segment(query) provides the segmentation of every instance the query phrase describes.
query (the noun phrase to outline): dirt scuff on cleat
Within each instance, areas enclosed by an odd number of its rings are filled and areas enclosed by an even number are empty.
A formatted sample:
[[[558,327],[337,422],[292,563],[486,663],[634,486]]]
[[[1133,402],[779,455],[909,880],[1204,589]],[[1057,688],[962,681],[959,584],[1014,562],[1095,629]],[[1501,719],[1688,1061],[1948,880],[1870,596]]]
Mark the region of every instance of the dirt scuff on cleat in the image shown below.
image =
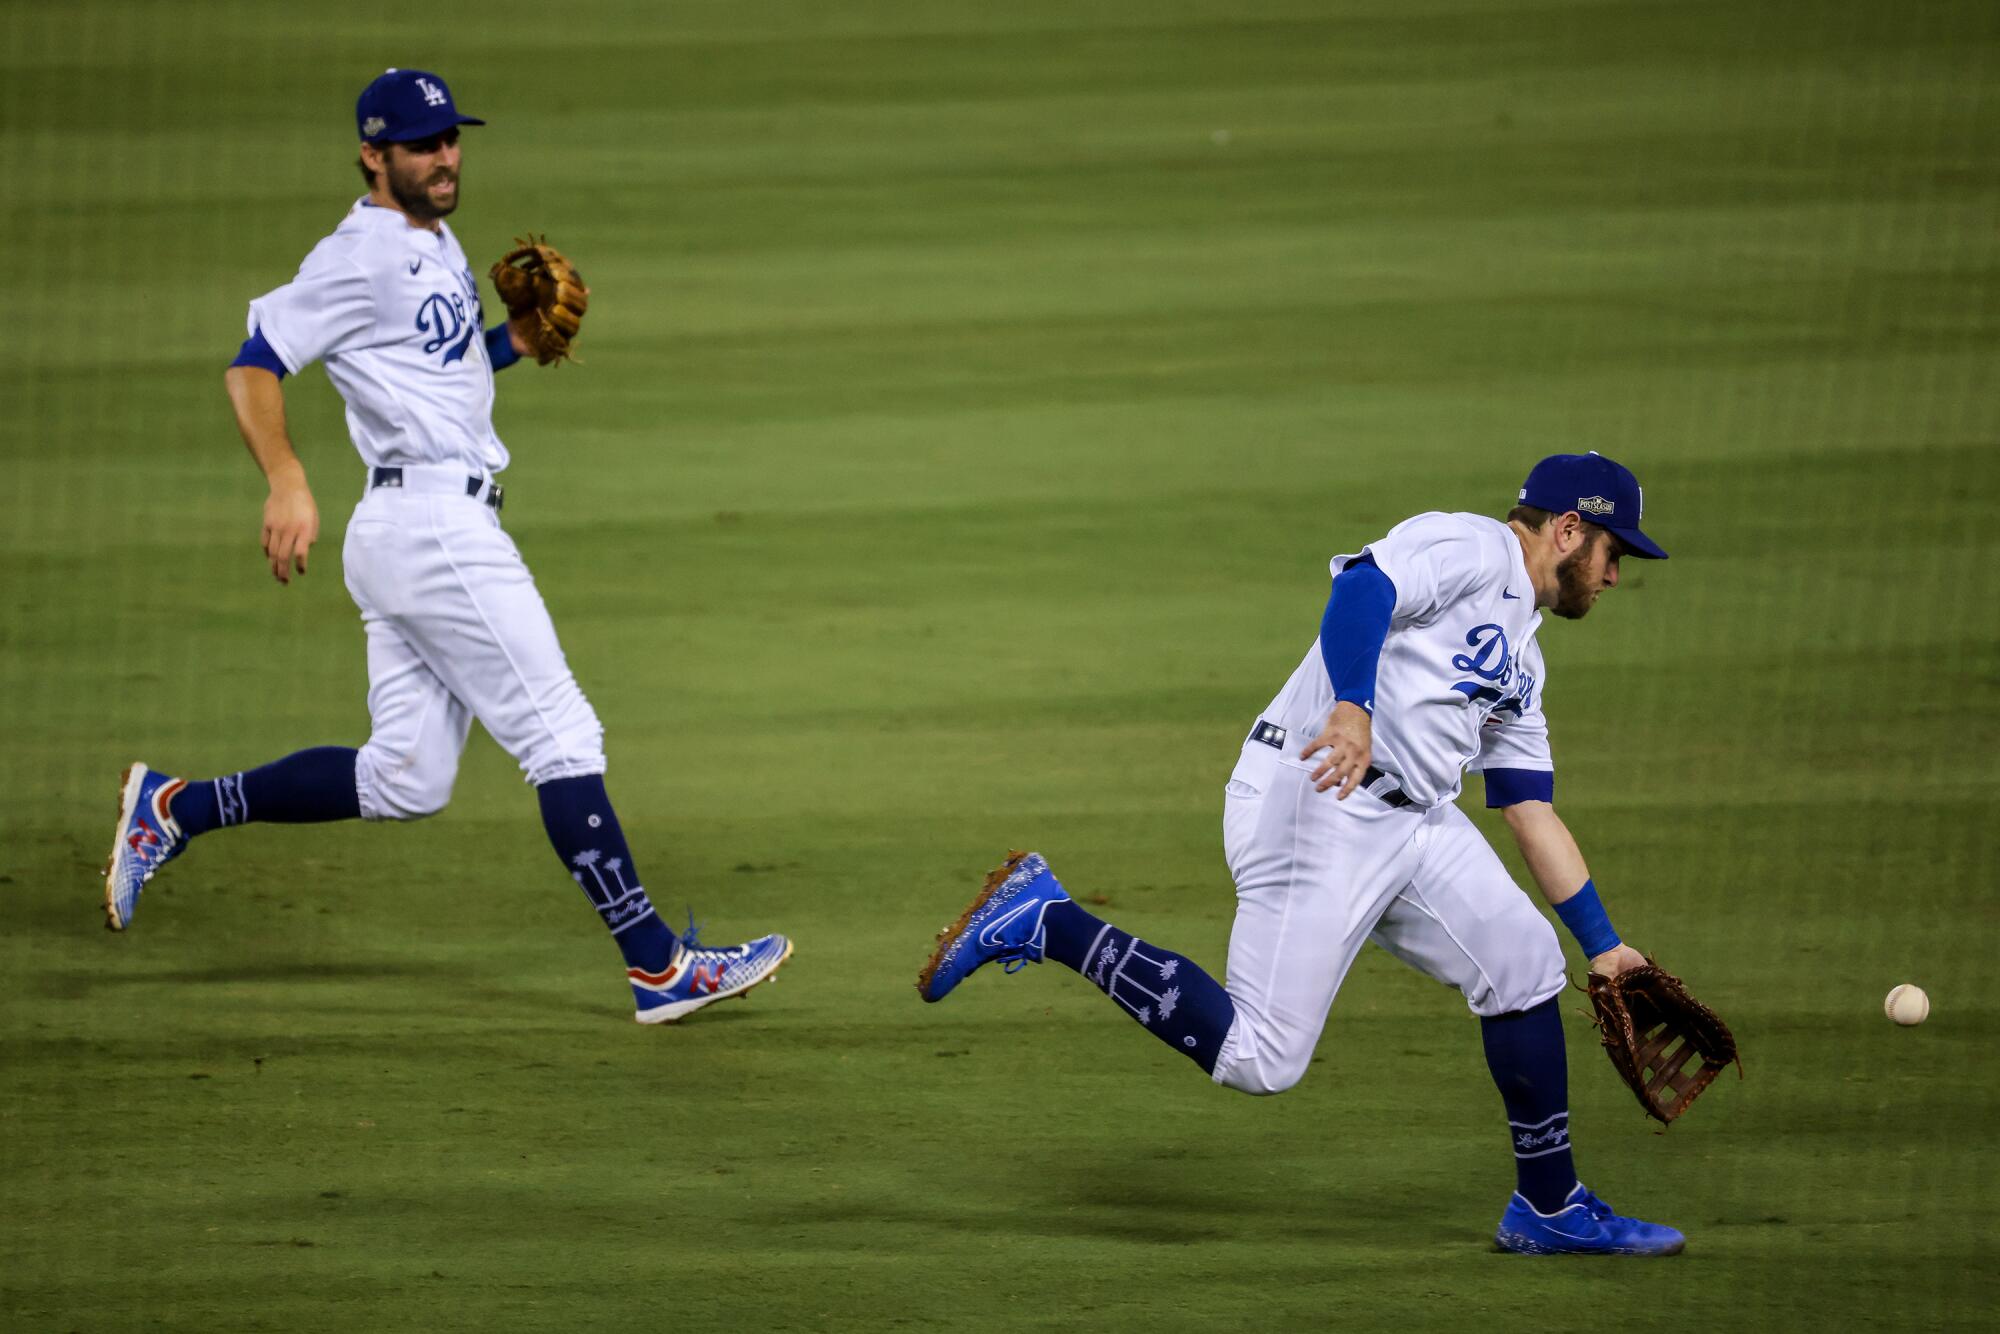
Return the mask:
[[[953,923],[939,932],[930,958],[920,972],[916,984],[921,997],[927,1002],[933,1001],[929,991],[930,985],[949,945],[963,933],[971,917],[982,908],[1030,854],[1026,850],[1010,850],[1004,863],[990,873],[975,898]]]

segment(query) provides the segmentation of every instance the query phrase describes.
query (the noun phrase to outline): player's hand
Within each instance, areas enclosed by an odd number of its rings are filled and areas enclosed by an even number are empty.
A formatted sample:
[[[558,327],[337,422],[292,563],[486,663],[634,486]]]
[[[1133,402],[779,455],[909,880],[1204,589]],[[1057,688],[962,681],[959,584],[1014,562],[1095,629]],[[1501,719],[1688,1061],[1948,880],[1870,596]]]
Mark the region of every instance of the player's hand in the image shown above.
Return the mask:
[[[1327,753],[1310,775],[1316,790],[1322,792],[1339,785],[1337,800],[1345,800],[1361,782],[1372,756],[1372,719],[1359,705],[1343,701],[1337,704],[1320,734],[1300,752],[1301,758],[1309,759],[1322,750]]]
[[[319,518],[316,505],[301,471],[273,477],[263,513],[262,546],[274,577],[280,584],[288,584],[292,571],[303,577],[307,571],[309,549],[319,535]]]
[[[1644,956],[1631,946],[1623,943],[1591,959],[1590,972],[1609,979],[1633,968],[1645,966],[1647,962]]]

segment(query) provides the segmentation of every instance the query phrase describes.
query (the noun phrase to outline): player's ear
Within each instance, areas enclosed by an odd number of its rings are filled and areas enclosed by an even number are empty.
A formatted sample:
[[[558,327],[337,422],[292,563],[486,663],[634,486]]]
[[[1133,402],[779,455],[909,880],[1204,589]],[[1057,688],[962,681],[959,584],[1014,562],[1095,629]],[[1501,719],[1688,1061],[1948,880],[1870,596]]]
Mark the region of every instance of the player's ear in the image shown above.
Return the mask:
[[[1557,550],[1566,556],[1578,549],[1587,538],[1585,522],[1578,511],[1567,511],[1554,520],[1554,529],[1557,540]]]

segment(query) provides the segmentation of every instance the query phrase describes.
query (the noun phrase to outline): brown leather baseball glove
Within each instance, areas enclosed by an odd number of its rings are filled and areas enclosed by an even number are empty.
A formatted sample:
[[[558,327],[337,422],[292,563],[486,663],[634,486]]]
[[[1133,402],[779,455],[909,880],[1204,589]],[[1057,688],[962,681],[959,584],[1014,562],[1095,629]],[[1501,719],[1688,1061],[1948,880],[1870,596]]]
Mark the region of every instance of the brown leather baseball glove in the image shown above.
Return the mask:
[[[1683,1114],[1721,1071],[1734,1061],[1742,1072],[1734,1036],[1721,1018],[1690,995],[1680,980],[1650,962],[1610,978],[1591,973],[1587,984],[1602,1042],[1616,1071],[1634,1091],[1647,1114],[1666,1124]]]
[[[512,325],[532,347],[538,364],[545,365],[573,358],[571,348],[588,305],[589,291],[577,270],[563,254],[545,243],[545,238],[531,235],[516,238],[516,247],[492,266],[491,276]]]

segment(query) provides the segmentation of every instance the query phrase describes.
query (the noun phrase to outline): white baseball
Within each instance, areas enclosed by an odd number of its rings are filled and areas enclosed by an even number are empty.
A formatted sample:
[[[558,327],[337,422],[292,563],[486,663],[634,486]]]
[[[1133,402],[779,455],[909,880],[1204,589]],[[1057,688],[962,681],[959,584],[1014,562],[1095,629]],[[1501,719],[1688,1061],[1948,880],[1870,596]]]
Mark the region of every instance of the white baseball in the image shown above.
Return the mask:
[[[1922,1024],[1929,1014],[1930,1002],[1923,989],[1913,984],[1900,984],[1892,989],[1885,998],[1884,1009],[1887,1016],[1898,1025],[1911,1026]]]

